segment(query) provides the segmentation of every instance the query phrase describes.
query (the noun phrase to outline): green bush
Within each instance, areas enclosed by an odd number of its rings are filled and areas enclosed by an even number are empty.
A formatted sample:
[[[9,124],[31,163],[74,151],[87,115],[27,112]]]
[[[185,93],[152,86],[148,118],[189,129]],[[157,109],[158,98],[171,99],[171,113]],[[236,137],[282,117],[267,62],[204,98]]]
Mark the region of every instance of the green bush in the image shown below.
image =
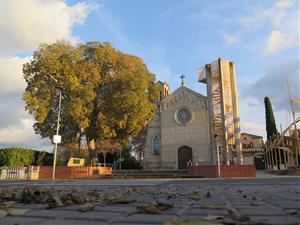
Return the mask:
[[[53,154],[51,153],[29,149],[19,148],[3,148],[5,149],[0,149],[0,167],[4,166],[23,167],[21,166],[34,165],[38,166],[41,165],[46,165],[48,166],[53,164]],[[57,160],[58,162],[59,160],[59,156]]]
[[[34,156],[35,152],[33,150],[18,148],[6,148],[4,149],[0,149],[0,166],[17,166],[15,167],[21,166],[25,166],[33,163],[34,161]]]

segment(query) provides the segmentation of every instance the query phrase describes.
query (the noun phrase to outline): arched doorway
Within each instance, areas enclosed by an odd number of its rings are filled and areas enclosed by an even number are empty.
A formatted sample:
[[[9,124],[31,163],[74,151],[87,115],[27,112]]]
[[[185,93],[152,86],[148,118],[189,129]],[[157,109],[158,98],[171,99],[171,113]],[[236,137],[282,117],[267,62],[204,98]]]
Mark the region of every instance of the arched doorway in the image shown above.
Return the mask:
[[[183,146],[178,149],[178,169],[186,169],[187,167],[187,162],[191,160],[192,162],[192,148],[191,148],[187,146]]]
[[[264,170],[266,169],[265,166],[264,156],[263,153],[260,153],[256,154],[252,157],[254,157],[254,165],[255,163],[256,170]]]

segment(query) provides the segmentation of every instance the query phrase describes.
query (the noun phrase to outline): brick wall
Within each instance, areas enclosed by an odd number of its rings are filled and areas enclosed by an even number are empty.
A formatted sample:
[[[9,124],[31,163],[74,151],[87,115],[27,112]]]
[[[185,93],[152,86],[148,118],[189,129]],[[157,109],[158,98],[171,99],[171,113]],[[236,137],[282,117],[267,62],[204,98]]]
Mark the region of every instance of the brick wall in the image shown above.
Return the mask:
[[[112,174],[112,168],[110,167],[94,167],[82,166],[74,167],[58,166],[56,167],[55,178],[58,179],[76,179],[92,177],[93,175]],[[52,179],[52,166],[40,166],[39,171],[39,179]]]
[[[221,165],[220,167],[221,173],[221,177],[255,177],[256,175],[256,170],[254,165]],[[211,165],[213,166],[199,165],[201,166],[188,166],[187,170],[188,174],[201,177],[210,178],[214,178],[218,177],[218,168],[219,167]]]

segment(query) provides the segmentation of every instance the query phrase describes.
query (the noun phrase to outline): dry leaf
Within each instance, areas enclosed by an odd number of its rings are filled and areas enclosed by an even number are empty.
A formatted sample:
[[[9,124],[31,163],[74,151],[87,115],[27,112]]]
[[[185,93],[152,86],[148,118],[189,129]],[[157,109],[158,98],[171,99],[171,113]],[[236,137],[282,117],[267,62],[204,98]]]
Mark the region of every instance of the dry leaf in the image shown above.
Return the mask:
[[[170,219],[166,221],[165,221],[163,225],[178,225],[178,223],[171,219]]]
[[[254,196],[253,195],[252,200],[261,201],[263,200],[259,197],[255,196]]]
[[[87,204],[82,205],[79,210],[81,212],[83,212],[92,211],[95,207],[96,206],[90,203],[85,203]]]
[[[228,211],[230,217],[234,220],[243,222],[244,221],[248,221],[249,219],[248,217],[241,215],[238,211],[233,208],[229,208]]]
[[[130,199],[125,196],[123,196],[119,194],[114,194],[106,196],[103,199],[104,202],[108,204],[127,204],[135,201],[134,199]]]
[[[65,206],[60,198],[61,197],[59,197],[56,195],[52,196],[49,198],[49,203],[47,207],[47,209],[55,208],[57,207],[61,207]]]
[[[208,191],[206,195],[206,197],[210,198],[211,197],[211,193]]]
[[[149,205],[141,206],[138,207],[137,213],[148,214],[162,214],[162,210],[161,210],[154,205],[150,204]]]
[[[77,193],[77,192],[75,193],[71,193],[71,199],[74,203],[78,204],[82,204],[87,202],[86,200],[86,196],[83,194]]]
[[[6,201],[1,203],[0,204],[0,208],[9,208],[14,206],[17,202],[15,201]]]
[[[216,204],[212,205],[203,205],[199,206],[200,208],[207,209],[214,209],[219,210],[224,209],[224,205],[220,204]]]
[[[204,220],[210,221],[215,220],[219,220],[224,218],[224,216],[216,215],[208,215],[204,217],[201,218]]]
[[[262,204],[262,203],[256,200],[254,201],[252,201],[251,204],[253,206],[261,206]]]
[[[287,209],[283,211],[286,212],[288,214],[293,215],[298,213],[298,209]]]
[[[197,193],[193,192],[195,193],[190,193],[188,194],[188,198],[192,200],[197,201],[201,199],[201,196]]]
[[[8,214],[7,211],[3,210],[0,210],[0,218],[3,218]]]
[[[217,224],[209,221],[197,220],[188,220],[186,221],[181,222],[177,225],[215,225]]]
[[[8,210],[7,208],[8,215],[13,216],[21,216],[26,214],[29,210],[30,209],[21,209],[13,208],[9,208]]]
[[[155,206],[161,210],[162,211],[163,211],[173,208],[173,204],[170,204],[166,202],[157,201]]]

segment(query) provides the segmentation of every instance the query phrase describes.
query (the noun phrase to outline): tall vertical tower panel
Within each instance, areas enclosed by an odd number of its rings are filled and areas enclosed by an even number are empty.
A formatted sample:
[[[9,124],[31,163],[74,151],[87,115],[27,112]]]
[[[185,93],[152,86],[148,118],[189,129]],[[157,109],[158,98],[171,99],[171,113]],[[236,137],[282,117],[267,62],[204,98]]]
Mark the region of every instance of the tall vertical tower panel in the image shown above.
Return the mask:
[[[229,151],[235,148],[237,153],[237,163],[242,165],[243,157],[242,159],[240,136],[240,121],[238,105],[238,97],[235,70],[235,65],[233,62],[219,58],[219,59],[198,69],[198,82],[205,83],[207,86],[207,93],[209,113],[210,137],[210,146],[212,150],[212,158],[214,163],[216,163],[216,149],[217,145],[220,146],[221,152],[221,157],[226,165],[230,163]]]

